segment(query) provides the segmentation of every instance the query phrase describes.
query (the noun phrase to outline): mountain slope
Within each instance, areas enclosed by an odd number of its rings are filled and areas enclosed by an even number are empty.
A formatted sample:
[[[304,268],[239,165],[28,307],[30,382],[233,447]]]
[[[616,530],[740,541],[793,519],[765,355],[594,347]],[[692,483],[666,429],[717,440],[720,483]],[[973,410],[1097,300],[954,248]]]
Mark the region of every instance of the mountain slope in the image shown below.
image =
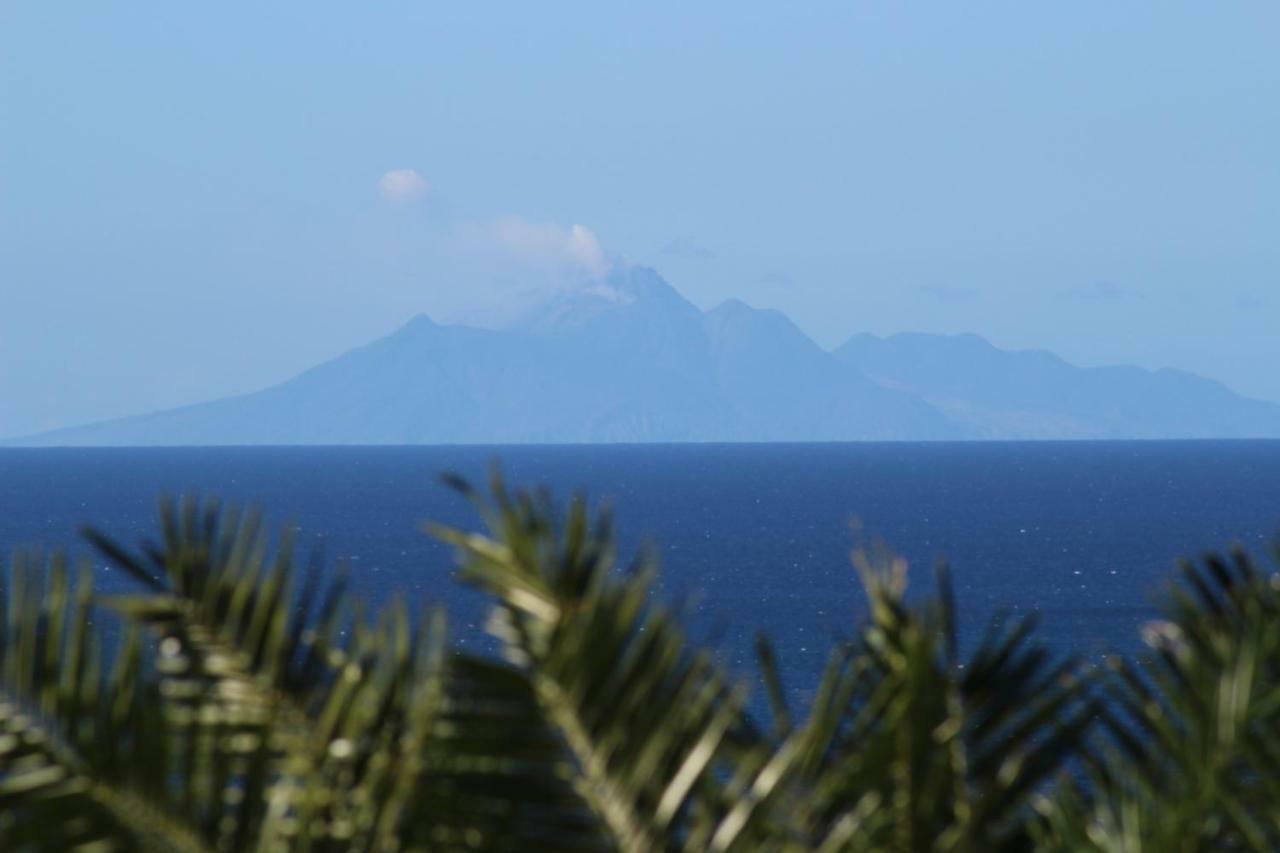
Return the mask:
[[[554,297],[502,331],[442,325],[420,315],[389,336],[339,356],[272,388],[243,396],[39,435],[10,444],[51,445],[367,444],[921,440],[960,439],[1166,438],[1280,436],[1280,406],[1240,397],[1220,384],[1178,371],[1147,371],[1129,367],[1077,369],[1048,352],[1004,352],[975,336],[855,336],[832,354],[821,349],[782,314],[731,301],[703,313],[648,268],[619,266],[606,277]]]
[[[885,385],[920,397],[979,438],[1038,439],[1199,438],[1280,437],[1280,405],[1244,398],[1219,383],[1181,371],[1168,369],[1152,371],[1127,366],[1079,368],[1046,351],[1003,351],[975,335],[901,334],[883,338],[862,334],[853,337],[833,353],[850,368]]]
[[[244,396],[42,435],[20,443],[55,445],[355,444],[822,440],[959,437],[960,432],[931,407],[910,396],[882,388],[850,372],[779,315],[735,304],[704,315],[650,269],[633,267],[616,270],[605,280],[558,297],[507,330],[495,331],[439,325],[422,315],[387,337],[333,359],[275,387]]]
[[[778,312],[754,309],[733,299],[704,314],[703,322],[711,349],[715,381],[730,402],[740,433],[754,440],[871,440],[956,438],[962,433],[935,409],[910,395],[882,387],[849,369],[803,334],[786,316]]]

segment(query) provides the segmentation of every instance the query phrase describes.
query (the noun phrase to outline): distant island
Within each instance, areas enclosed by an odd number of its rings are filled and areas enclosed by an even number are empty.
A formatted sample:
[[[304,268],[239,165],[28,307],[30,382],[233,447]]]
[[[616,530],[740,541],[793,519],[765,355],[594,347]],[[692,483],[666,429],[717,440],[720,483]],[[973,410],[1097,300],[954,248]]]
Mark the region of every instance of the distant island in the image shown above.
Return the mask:
[[[976,335],[856,335],[832,352],[819,347],[781,313],[730,301],[704,313],[648,268],[623,265],[596,282],[554,297],[503,331],[439,324],[419,315],[391,335],[327,361],[283,383],[254,393],[148,414],[48,432],[7,442],[19,446],[286,445],[953,440],[1149,439],[1280,437],[1280,405],[1242,397],[1215,381],[1177,370],[1149,371],[1134,367],[1079,368],[1046,351],[1001,351]]]

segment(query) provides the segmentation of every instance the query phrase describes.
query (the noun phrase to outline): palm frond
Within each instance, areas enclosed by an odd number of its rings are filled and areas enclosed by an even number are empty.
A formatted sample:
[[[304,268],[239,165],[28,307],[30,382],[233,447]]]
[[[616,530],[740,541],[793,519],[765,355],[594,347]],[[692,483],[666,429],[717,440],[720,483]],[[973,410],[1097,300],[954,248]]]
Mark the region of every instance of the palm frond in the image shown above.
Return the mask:
[[[98,533],[91,538],[110,559],[132,565],[147,587],[141,595],[113,599],[108,603],[127,619],[151,628],[162,654],[161,684],[170,712],[184,725],[222,733],[207,756],[222,773],[211,790],[237,790],[238,813],[212,821],[198,792],[188,792],[191,808],[221,845],[241,849],[252,840],[262,849],[399,849],[407,837],[434,849],[517,849],[555,830],[559,843],[584,850],[583,806],[563,781],[561,752],[549,737],[521,673],[447,650],[443,615],[430,609],[414,620],[400,601],[394,601],[369,622],[347,592],[344,574],[322,583],[313,571],[299,586],[288,535],[271,555],[259,516],[190,501],[162,504],[163,543],[137,556]],[[500,783],[509,777],[544,792],[522,802]],[[207,757],[192,751],[181,773]]]
[[[650,599],[656,568],[646,557],[624,574],[615,563],[614,542],[608,514],[601,514],[593,525],[583,499],[574,500],[562,525],[547,497],[508,492],[496,476],[492,504],[482,509],[490,530],[488,537],[439,527],[431,531],[458,548],[462,561],[461,578],[492,593],[498,602],[489,624],[511,664],[527,674],[541,712],[558,733],[572,761],[576,790],[592,809],[613,846],[623,851],[699,848],[729,811],[721,793],[722,763],[729,731],[742,726],[744,697],[707,653],[691,649],[671,612]]]
[[[1073,660],[1055,662],[1031,640],[1031,622],[1022,621],[1005,630],[996,625],[966,663],[960,661],[956,641],[956,619],[945,569],[940,570],[938,599],[915,607],[906,602],[907,568],[904,561],[883,551],[859,554],[858,563],[870,604],[870,618],[849,650],[832,658],[809,724],[823,734],[815,740],[814,782],[807,800],[808,822],[818,826],[834,826],[848,805],[872,798],[879,805],[854,849],[939,850],[1017,850],[1027,846],[1026,826],[1037,800],[1057,774],[1076,760],[1078,746],[1096,714],[1087,679]]]
[[[1113,660],[1107,685],[1108,722],[1087,790],[1065,793],[1045,810],[1054,829],[1047,837],[1055,844],[1080,843],[1076,849],[1125,850],[1280,849],[1280,702],[1280,579],[1259,570],[1243,551],[1224,558],[1213,554],[1197,564],[1185,562],[1168,593],[1165,619],[1143,628],[1149,653],[1140,661]],[[1071,823],[1088,829],[1084,840],[1066,834]]]
[[[19,554],[0,585],[0,707],[0,849],[42,851],[90,849],[206,851],[197,829],[175,812],[182,783],[170,776],[172,749],[176,741],[162,712],[156,682],[147,677],[152,661],[137,631],[127,631],[105,650],[100,634],[92,629],[95,613],[91,575],[86,565],[72,581],[67,561],[58,555],[49,562]]]
[[[368,616],[342,574],[298,568],[288,534],[270,537],[258,515],[190,499],[161,505],[161,541],[133,550],[90,530],[88,540],[135,582],[136,593],[99,598],[87,566],[73,572],[65,559],[20,556],[0,578],[0,849],[23,851],[530,851],[951,851],[1280,849],[1280,582],[1240,552],[1186,565],[1168,597],[1166,618],[1144,630],[1149,654],[1137,661],[1114,659],[1102,673],[1053,657],[1034,640],[1034,620],[1000,618],[970,653],[962,653],[948,573],[940,572],[937,596],[918,603],[907,597],[907,564],[884,550],[856,560],[871,608],[850,641],[835,646],[807,709],[796,709],[767,638],[759,639],[760,680],[771,718],[764,724],[747,711],[746,686],[730,678],[713,653],[690,643],[676,616],[654,596],[657,566],[649,555],[620,566],[610,519],[575,499],[563,515],[546,494],[510,493],[497,477],[489,500],[457,482],[478,504],[487,532],[432,529],[459,552],[462,579],[493,596],[489,629],[500,641],[502,660],[451,649],[442,610],[412,611],[398,598]]]

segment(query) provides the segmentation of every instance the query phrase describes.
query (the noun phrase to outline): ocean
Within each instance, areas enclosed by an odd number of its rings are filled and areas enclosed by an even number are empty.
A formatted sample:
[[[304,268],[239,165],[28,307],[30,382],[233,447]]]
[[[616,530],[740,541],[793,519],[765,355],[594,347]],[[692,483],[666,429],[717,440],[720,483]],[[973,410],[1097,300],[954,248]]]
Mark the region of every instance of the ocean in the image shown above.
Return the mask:
[[[972,644],[993,618],[1034,611],[1040,619],[1039,637],[1057,653],[1094,658],[1109,650],[1138,651],[1138,627],[1158,614],[1154,606],[1179,557],[1240,543],[1263,557],[1280,527],[1280,442],[1179,442],[278,448],[0,450],[0,552],[33,545],[87,553],[75,531],[86,522],[131,545],[154,534],[157,496],[190,492],[262,507],[271,523],[297,525],[303,548],[320,547],[328,560],[350,560],[356,592],[377,603],[394,594],[446,604],[458,644],[483,646],[484,599],[451,581],[452,555],[419,529],[424,520],[475,528],[479,521],[468,503],[440,482],[446,470],[483,483],[496,460],[511,485],[548,487],[562,499],[579,490],[614,507],[624,556],[647,544],[657,548],[664,568],[660,594],[680,612],[696,641],[713,646],[730,669],[749,677],[756,633],[772,636],[788,675],[788,688],[802,695],[813,685],[832,643],[851,634],[865,605],[849,557],[855,542],[882,541],[909,560],[913,588],[927,595],[938,559],[950,564],[960,613],[962,643]],[[105,589],[123,589],[125,578],[101,565],[99,575]]]

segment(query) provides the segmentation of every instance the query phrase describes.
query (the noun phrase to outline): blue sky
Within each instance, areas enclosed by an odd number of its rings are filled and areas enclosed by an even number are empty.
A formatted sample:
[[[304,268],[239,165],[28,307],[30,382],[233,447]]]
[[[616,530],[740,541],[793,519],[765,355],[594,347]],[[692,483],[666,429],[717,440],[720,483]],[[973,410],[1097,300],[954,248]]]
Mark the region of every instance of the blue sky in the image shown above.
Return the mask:
[[[734,297],[783,310],[825,346],[858,331],[977,331],[1004,347],[1047,347],[1082,365],[1119,362],[1193,369],[1253,395],[1280,400],[1280,108],[1280,5],[1273,3],[898,4],[847,2],[798,4],[102,4],[0,3],[0,436],[252,390],[390,330],[420,310],[444,320],[494,321],[534,292],[618,258],[653,265],[699,306]]]

